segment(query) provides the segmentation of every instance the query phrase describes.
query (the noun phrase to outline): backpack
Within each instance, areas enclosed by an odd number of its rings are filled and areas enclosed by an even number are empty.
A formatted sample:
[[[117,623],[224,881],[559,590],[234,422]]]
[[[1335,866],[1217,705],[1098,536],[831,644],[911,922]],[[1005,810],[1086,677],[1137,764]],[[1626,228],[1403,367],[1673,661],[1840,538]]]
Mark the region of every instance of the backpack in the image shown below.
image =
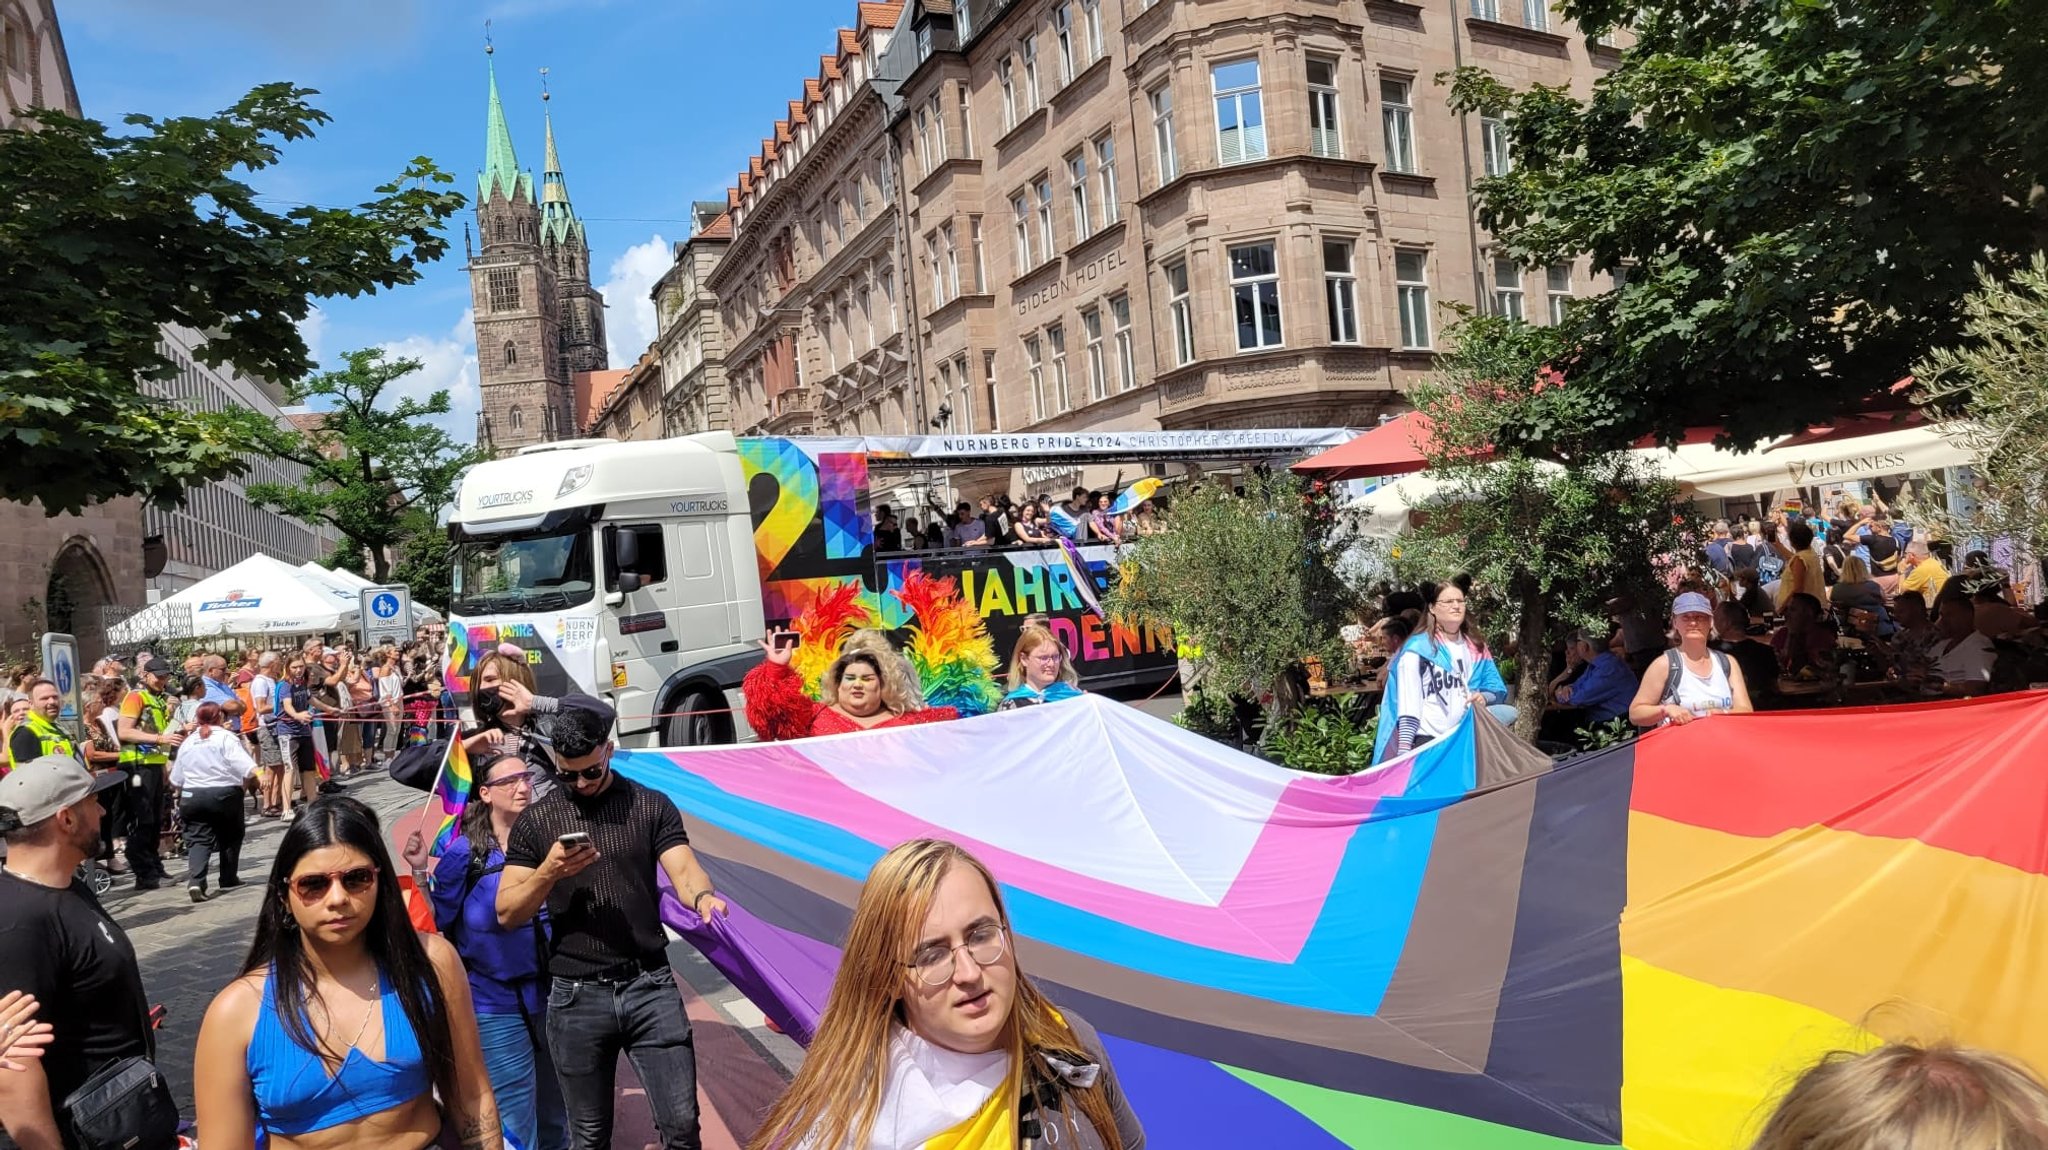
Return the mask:
[[[1669,705],[1675,703],[1684,672],[1682,652],[1677,648],[1671,648],[1666,652],[1667,680],[1659,705]],[[1732,677],[1729,672],[1731,657],[1724,652],[1710,648],[1709,652],[1724,678],[1732,683]]]

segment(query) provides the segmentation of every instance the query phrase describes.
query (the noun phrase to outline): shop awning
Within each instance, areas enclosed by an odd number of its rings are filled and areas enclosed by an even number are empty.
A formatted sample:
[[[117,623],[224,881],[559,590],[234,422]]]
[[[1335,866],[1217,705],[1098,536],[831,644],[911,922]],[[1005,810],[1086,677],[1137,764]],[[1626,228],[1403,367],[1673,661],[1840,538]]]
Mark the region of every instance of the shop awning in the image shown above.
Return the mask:
[[[1405,474],[1422,470],[1428,465],[1424,454],[1433,449],[1434,435],[1431,420],[1417,410],[1393,418],[1347,442],[1294,464],[1292,470],[1332,481]]]
[[[1705,445],[1692,445],[1668,451],[1654,449],[1651,454],[1668,463],[1666,473],[1678,481],[1687,494],[1715,498],[1733,498],[1789,489],[1895,476],[1963,465],[1973,461],[1973,452],[1930,424],[1872,434],[1844,436],[1808,433],[1756,452],[1732,453]]]

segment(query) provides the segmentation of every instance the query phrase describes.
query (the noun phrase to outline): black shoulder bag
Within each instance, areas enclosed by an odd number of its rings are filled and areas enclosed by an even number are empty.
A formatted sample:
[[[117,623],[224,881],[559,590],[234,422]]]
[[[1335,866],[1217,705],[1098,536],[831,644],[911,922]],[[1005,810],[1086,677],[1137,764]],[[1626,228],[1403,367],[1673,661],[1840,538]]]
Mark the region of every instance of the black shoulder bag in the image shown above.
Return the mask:
[[[130,1056],[104,1064],[62,1103],[79,1150],[175,1150],[178,1144],[179,1114],[166,1081],[148,1057]]]

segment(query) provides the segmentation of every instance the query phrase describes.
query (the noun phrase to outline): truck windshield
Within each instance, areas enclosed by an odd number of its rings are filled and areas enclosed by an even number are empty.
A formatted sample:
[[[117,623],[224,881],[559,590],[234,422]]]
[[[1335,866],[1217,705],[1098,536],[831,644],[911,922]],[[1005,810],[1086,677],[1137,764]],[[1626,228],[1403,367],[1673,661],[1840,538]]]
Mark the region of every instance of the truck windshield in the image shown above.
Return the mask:
[[[591,531],[582,527],[563,533],[519,536],[464,542],[457,546],[453,577],[452,612],[463,616],[567,609],[591,600],[594,589]]]

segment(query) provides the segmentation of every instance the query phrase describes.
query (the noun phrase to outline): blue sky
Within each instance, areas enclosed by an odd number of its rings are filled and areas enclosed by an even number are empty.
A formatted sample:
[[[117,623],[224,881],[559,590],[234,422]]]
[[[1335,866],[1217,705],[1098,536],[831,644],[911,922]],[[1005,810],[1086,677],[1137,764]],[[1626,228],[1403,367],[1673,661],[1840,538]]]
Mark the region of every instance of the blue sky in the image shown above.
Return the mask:
[[[490,19],[498,78],[521,163],[539,173],[543,134],[539,68],[548,67],[556,135],[572,200],[588,224],[593,278],[606,290],[613,367],[630,364],[654,333],[646,290],[668,265],[668,245],[686,236],[689,202],[724,198],[724,190],[835,42],[833,29],[853,23],[854,0],[781,0],[773,5],[642,0],[56,0],[84,113],[112,124],[131,111],[166,117],[219,111],[258,83],[285,80],[321,91],[312,101],[334,118],[315,138],[288,146],[281,164],[252,178],[256,187],[281,201],[337,205],[358,203],[415,155],[427,155],[457,177],[455,187],[473,198],[483,148],[486,93],[484,22]],[[306,331],[316,355],[329,364],[344,350],[381,345],[426,363],[411,391],[451,390],[457,406],[448,428],[466,442],[474,433],[475,370],[460,226],[474,215],[465,209],[450,232],[451,251],[420,283],[366,299],[325,301]]]

